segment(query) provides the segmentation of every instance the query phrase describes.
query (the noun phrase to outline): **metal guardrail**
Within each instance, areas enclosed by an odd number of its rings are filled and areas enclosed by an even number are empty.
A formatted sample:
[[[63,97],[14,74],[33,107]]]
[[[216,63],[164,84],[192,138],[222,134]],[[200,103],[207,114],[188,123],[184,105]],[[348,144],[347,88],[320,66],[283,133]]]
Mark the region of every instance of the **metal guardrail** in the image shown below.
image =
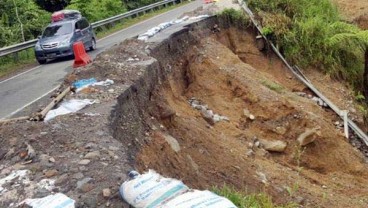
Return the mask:
[[[262,33],[262,26],[258,24],[255,18],[253,13],[249,8],[245,2],[241,0],[237,0],[242,8],[247,14],[255,27],[262,36],[265,41],[268,42],[272,49],[276,54],[283,62],[290,71],[304,84],[311,90],[331,108],[340,118],[344,120],[344,114],[342,110],[340,109],[326,97],[316,88],[314,86],[303,74],[297,66],[292,67],[275,46],[274,44],[268,41],[267,37],[265,37]],[[347,123],[348,125],[361,140],[368,146],[368,138],[367,134],[356,125],[351,119],[347,119]]]
[[[99,27],[104,26],[123,19],[126,18],[143,13],[156,8],[164,5],[165,6],[171,3],[176,5],[176,2],[180,2],[180,3],[184,0],[165,0],[149,5],[121,14],[102,20],[92,23],[91,24],[94,29]],[[0,57],[19,52],[33,47],[37,43],[38,39],[33,39],[35,40],[30,40],[25,42],[2,48],[0,48]]]

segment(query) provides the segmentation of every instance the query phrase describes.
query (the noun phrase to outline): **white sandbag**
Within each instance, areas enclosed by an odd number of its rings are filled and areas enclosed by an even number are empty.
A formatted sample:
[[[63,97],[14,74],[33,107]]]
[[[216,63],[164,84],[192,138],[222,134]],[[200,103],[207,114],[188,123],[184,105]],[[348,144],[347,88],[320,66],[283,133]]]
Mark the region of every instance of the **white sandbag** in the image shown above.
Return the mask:
[[[121,185],[120,189],[120,193],[123,199],[131,205],[136,208],[151,208],[158,207],[165,202],[189,190],[189,188],[180,181],[175,179],[165,178],[161,176],[153,170],[149,170],[148,172],[137,176],[133,179],[125,182]]]
[[[231,201],[226,198],[217,195],[209,191],[201,191],[195,190],[183,194],[171,200],[161,207],[162,208],[237,208]]]
[[[25,204],[33,208],[75,208],[75,201],[72,199],[61,193],[58,193],[54,195],[50,195],[43,198],[29,199],[27,199],[20,203],[19,205],[21,205]]]
[[[90,105],[94,103],[94,101],[89,99],[80,100],[76,99],[70,99],[72,100],[64,101],[63,101],[57,109],[51,110],[46,114],[44,121],[48,121],[56,117],[56,116],[63,115],[71,113],[76,112],[82,109],[88,105]]]

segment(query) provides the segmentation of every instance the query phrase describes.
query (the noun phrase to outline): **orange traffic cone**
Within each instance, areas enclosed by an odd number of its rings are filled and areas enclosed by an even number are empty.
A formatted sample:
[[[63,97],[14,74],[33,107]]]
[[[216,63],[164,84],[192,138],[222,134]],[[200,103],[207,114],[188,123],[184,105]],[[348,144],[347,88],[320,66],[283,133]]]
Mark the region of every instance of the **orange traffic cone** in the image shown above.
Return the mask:
[[[84,66],[92,62],[91,58],[90,57],[86,52],[84,47],[83,42],[77,42],[73,44],[73,49],[75,58],[73,66],[75,68],[79,67]]]

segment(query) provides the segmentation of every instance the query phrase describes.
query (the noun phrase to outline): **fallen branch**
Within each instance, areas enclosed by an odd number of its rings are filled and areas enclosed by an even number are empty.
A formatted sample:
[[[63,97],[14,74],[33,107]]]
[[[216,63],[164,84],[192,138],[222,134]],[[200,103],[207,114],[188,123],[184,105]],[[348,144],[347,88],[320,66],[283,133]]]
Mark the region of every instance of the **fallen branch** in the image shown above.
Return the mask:
[[[61,93],[55,98],[40,112],[35,115],[32,119],[32,120],[37,121],[41,121],[45,118],[46,114],[58,104],[69,92],[73,91],[73,87],[69,86]]]
[[[23,116],[25,117],[21,117],[9,119],[4,119],[0,120],[0,125],[6,124],[8,123],[20,121],[25,120],[29,120],[32,118],[29,116]]]

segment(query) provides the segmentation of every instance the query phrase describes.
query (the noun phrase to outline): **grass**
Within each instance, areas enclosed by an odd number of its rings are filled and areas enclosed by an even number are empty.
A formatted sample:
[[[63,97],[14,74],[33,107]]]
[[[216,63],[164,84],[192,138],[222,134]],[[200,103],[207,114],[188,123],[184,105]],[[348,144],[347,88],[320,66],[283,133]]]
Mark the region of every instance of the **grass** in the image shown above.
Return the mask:
[[[237,207],[242,208],[294,208],[298,207],[297,205],[292,203],[284,205],[276,205],[272,202],[272,198],[266,194],[265,193],[253,194],[246,194],[236,191],[235,189],[228,186],[225,186],[221,188],[214,187],[213,190],[215,193],[219,195],[227,198],[234,203]]]
[[[33,50],[33,48],[28,49],[18,53],[17,58],[14,58],[13,54],[6,56],[0,58],[0,78],[21,69],[29,65],[33,64],[37,64]],[[163,8],[158,10],[154,10],[153,12],[147,12],[146,14],[133,18],[125,19],[120,22],[115,24],[112,26],[108,27],[104,30],[100,29],[95,30],[97,38],[99,39],[118,31],[153,17],[159,14],[161,14],[173,9],[184,5],[189,3],[189,1],[183,1],[183,3],[169,6]]]
[[[3,57],[0,57],[0,77],[2,77],[20,69],[21,69],[28,65],[35,64],[36,64],[35,59],[33,48],[32,48],[25,50],[18,53],[16,58],[14,54]]]
[[[271,90],[276,91],[274,92],[280,93],[282,92],[284,88],[280,85],[274,82],[267,80],[262,80],[261,83],[265,86]]]
[[[355,89],[362,90],[363,84],[363,78],[364,62],[363,58],[364,52],[364,48],[368,46],[368,31],[362,31],[357,26],[341,21],[338,9],[332,4],[330,0],[249,0],[248,4],[251,9],[257,13],[264,28],[264,33],[280,50],[291,63],[304,67],[314,67],[338,79],[345,80]]]

